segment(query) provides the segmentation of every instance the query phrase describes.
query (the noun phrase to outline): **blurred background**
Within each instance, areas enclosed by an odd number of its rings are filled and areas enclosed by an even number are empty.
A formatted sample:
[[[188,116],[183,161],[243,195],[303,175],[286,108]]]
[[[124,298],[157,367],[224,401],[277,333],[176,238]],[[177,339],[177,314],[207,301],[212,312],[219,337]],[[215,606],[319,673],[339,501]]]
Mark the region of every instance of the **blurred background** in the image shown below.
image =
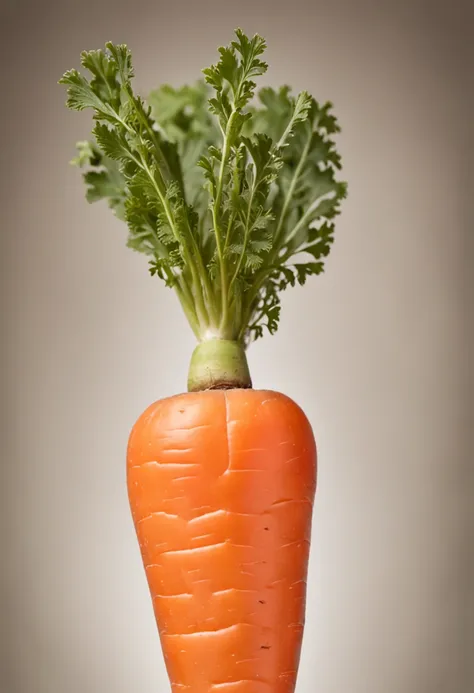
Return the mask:
[[[154,400],[183,390],[194,340],[172,292],[149,276],[145,259],[125,248],[126,231],[104,205],[86,205],[80,173],[68,165],[76,142],[89,134],[90,115],[67,113],[58,79],[69,67],[78,67],[80,50],[100,47],[108,40],[128,43],[134,54],[137,88],[143,93],[164,81],[176,85],[195,80],[238,26],[268,38],[269,83],[307,89],[320,100],[332,99],[344,131],[338,140],[350,189],[325,274],[284,295],[280,332],[253,345],[248,355],[256,386],[281,390],[300,402],[315,428],[320,462],[309,583],[307,622],[297,693],[467,693],[474,690],[473,447],[471,334],[472,328],[472,67],[473,12],[467,1],[268,0],[210,1],[2,1],[1,6],[2,271],[4,395],[2,477],[2,594],[0,690],[5,693],[155,693],[169,690],[126,494],[125,451],[129,430],[140,412]]]

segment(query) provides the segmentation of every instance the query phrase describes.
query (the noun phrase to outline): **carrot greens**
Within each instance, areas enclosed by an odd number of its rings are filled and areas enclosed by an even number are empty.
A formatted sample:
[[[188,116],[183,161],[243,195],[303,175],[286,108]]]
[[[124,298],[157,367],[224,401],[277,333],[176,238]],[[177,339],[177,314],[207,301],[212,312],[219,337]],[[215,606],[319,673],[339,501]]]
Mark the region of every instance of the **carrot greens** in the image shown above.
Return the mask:
[[[219,62],[203,71],[204,79],[195,85],[176,88],[165,85],[151,92],[146,101],[133,91],[131,53],[125,45],[106,44],[105,49],[82,52],[81,64],[90,74],[89,78],[73,69],[65,73],[60,82],[68,87],[68,107],[74,110],[92,109],[95,122],[90,141],[78,142],[75,163],[83,170],[88,202],[106,199],[116,215],[129,226],[128,246],[149,256],[151,273],[175,289],[195,335],[200,341],[213,337],[247,343],[263,335],[264,328],[276,332],[280,314],[280,294],[288,285],[303,284],[308,276],[320,274],[333,241],[335,217],[346,194],[346,184],[337,178],[341,163],[333,137],[340,130],[330,103],[320,104],[305,91],[294,97],[286,86],[277,90],[267,87],[256,92],[255,78],[264,74],[268,65],[261,59],[267,44],[258,34],[251,39],[238,29],[230,46],[219,49]]]

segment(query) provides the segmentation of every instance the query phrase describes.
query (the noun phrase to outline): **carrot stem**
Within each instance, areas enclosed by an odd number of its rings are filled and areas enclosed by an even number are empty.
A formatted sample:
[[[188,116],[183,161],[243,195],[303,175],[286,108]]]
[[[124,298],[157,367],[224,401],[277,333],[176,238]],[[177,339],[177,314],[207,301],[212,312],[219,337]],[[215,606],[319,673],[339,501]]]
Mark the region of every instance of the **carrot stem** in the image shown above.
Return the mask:
[[[244,346],[240,342],[229,340],[213,338],[202,342],[195,348],[191,360],[188,377],[188,392],[214,389],[245,388],[251,388],[252,384]]]

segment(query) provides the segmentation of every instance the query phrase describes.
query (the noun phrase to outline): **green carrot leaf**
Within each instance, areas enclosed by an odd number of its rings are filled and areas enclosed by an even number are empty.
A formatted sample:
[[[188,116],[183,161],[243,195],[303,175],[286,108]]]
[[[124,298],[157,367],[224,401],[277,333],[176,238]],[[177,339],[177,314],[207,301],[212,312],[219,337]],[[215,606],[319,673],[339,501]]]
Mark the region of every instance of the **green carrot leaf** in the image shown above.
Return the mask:
[[[72,68],[59,80],[67,89],[67,106],[73,110],[90,109],[95,122],[90,139],[79,143],[73,163],[81,169],[89,203],[104,199],[128,228],[127,246],[149,257],[150,273],[174,288],[198,340],[212,336],[249,342],[279,328],[281,291],[324,271],[324,264],[334,242],[335,222],[347,193],[347,184],[339,179],[342,161],[334,139],[341,130],[330,102],[319,103],[305,90],[294,97],[289,86],[256,88],[256,80],[267,71],[265,40],[260,35],[248,36],[238,28],[230,44],[220,48],[217,63],[203,70],[204,79],[191,86],[177,87],[165,84],[151,91],[146,101],[134,91],[132,56],[127,46],[107,43],[104,49],[81,53],[82,73]]]

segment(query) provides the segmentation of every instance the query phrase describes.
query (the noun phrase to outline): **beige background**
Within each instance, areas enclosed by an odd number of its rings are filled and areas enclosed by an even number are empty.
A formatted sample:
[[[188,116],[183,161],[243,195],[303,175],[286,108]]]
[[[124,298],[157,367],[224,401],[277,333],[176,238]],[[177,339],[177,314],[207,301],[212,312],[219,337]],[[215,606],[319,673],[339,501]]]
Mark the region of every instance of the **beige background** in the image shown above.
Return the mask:
[[[298,693],[469,693],[473,688],[473,493],[471,418],[467,399],[473,389],[467,339],[472,317],[471,287],[472,243],[467,234],[472,193],[472,102],[472,16],[465,2],[250,1],[226,2],[142,1],[8,2],[2,4],[2,225],[6,381],[2,470],[4,498],[0,691],[8,693],[157,693],[168,689],[143,572],[127,506],[124,470],[125,445],[132,422],[152,400],[182,390],[193,340],[171,292],[148,277],[145,260],[124,248],[124,230],[104,206],[87,206],[78,174],[67,166],[75,140],[87,135],[90,116],[67,113],[57,79],[65,69],[78,65],[79,52],[111,40],[128,42],[133,51],[141,91],[165,80],[177,84],[194,79],[238,24],[269,39],[270,83],[310,89],[319,99],[332,99],[345,130],[340,140],[350,191],[326,275],[286,294],[280,332],[251,349],[250,358],[255,384],[284,391],[300,403],[312,421],[319,444],[320,470],[310,574],[307,624]]]

